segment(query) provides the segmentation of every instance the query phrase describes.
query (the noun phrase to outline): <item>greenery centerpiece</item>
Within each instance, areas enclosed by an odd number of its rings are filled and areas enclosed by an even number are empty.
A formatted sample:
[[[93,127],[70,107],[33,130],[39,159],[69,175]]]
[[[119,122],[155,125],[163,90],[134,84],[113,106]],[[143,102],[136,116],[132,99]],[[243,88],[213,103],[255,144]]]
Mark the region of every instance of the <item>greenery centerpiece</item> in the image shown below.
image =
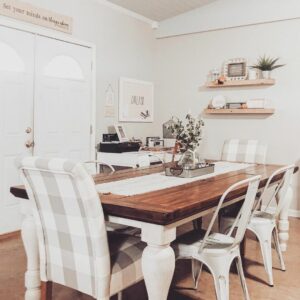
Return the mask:
[[[176,139],[176,144],[174,149],[179,148],[182,153],[184,153],[181,160],[180,159],[180,164],[190,164],[195,165],[196,161],[196,151],[199,146],[201,141],[203,137],[203,129],[204,123],[201,118],[194,118],[189,112],[185,118],[185,122],[177,118],[173,118],[173,123],[168,127]]]
[[[263,57],[259,57],[259,58],[256,64],[250,67],[252,68],[260,70],[264,79],[269,79],[271,75],[271,71],[273,70],[284,66],[284,64],[276,64],[279,59],[279,57],[275,58],[267,57],[265,54]]]

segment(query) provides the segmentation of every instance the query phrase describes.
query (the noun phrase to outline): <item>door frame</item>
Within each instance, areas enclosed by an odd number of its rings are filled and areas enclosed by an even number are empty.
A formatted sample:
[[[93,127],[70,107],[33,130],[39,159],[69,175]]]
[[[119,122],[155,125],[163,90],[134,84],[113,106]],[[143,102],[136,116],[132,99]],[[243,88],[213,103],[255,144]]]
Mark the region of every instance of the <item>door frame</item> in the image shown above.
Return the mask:
[[[91,118],[91,122],[90,126],[91,130],[90,149],[90,159],[93,160],[96,158],[96,95],[96,45],[90,42],[82,41],[75,38],[71,35],[66,34],[49,29],[44,28],[36,25],[12,19],[4,16],[0,16],[0,26],[8,27],[9,28],[22,31],[27,32],[32,34],[42,36],[77,45],[86,47],[91,49],[92,53],[91,61],[91,77],[92,75],[91,84]]]

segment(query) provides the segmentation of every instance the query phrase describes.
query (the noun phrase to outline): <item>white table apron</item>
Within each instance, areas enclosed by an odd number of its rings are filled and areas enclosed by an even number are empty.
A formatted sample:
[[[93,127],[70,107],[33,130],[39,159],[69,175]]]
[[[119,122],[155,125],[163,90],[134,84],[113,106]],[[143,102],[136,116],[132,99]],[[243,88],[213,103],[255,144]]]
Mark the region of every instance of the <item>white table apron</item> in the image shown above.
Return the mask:
[[[181,225],[187,223],[212,212],[214,208],[198,213],[181,220],[165,226],[112,216],[106,216],[107,221],[119,224],[141,228],[142,239],[147,245],[143,253],[142,260],[142,267],[149,300],[167,300],[167,297],[174,272],[175,264],[175,258],[173,250],[170,246],[171,242],[176,239],[176,228]],[[39,257],[38,244],[36,230],[31,207],[30,202],[26,200],[22,200],[21,205],[24,218],[22,228],[22,237],[27,258],[27,269],[25,275],[25,285],[26,289],[25,296],[25,300],[41,300],[41,285],[39,265]],[[279,223],[279,229],[280,243],[283,251],[286,251],[287,243],[289,237],[288,233],[289,225],[287,214],[289,204],[292,197],[292,189],[290,186],[286,200],[287,204],[280,216]],[[225,203],[223,207],[230,205],[242,199],[238,198]]]

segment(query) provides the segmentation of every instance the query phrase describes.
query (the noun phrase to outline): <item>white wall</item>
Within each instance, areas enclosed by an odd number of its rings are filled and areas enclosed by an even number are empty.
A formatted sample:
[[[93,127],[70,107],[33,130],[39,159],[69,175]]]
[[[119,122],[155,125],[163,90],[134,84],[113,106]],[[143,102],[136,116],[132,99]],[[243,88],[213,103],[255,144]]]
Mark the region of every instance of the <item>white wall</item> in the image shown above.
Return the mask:
[[[107,127],[117,122],[118,118],[118,81],[120,76],[124,76],[146,80],[153,81],[154,77],[154,54],[155,40],[153,30],[149,24],[126,15],[118,11],[92,0],[25,0],[35,5],[48,9],[73,17],[74,22],[73,37],[85,41],[93,42],[97,48],[97,133],[97,141],[99,141],[101,134],[107,131]],[[115,118],[104,118],[104,104],[105,92],[109,84],[113,86],[115,97]],[[152,134],[153,123],[138,125],[125,123],[125,127],[129,136],[142,137]]]
[[[252,138],[265,141],[269,144],[268,163],[285,164],[300,161],[300,119],[299,115],[300,105],[299,73],[300,67],[300,20],[280,22],[195,34],[163,39],[158,40],[156,64],[157,97],[159,117],[160,122],[166,121],[172,114],[183,118],[190,107],[194,114],[200,113],[208,104],[213,95],[222,94],[231,99],[245,99],[265,97],[272,100],[273,106],[276,110],[274,115],[266,118],[262,117],[236,116],[217,116],[205,117],[206,128],[205,132],[204,151],[207,157],[219,159],[223,141],[227,138]],[[249,88],[207,89],[203,87],[205,83],[209,70],[222,65],[225,60],[236,57],[247,57],[253,64],[259,55],[265,54],[281,58],[281,62],[287,65],[283,68],[273,72],[277,81],[275,86],[264,88]],[[300,205],[295,196],[292,208],[300,210]],[[296,182],[296,190],[300,190],[297,177]]]
[[[296,18],[300,18],[300,1],[298,0],[243,0],[218,0],[199,8],[161,22],[157,31],[157,36],[158,38],[170,36],[175,36],[181,34],[186,34],[216,30],[220,29],[275,21]]]

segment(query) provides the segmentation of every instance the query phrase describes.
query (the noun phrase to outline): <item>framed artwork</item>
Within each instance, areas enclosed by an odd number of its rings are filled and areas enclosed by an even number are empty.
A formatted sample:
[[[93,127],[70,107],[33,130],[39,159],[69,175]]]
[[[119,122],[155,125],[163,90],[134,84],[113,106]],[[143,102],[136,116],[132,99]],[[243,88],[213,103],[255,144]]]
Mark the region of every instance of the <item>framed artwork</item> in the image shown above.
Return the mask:
[[[120,142],[125,142],[129,140],[124,129],[123,125],[117,124],[114,125],[114,126]]]
[[[245,80],[247,76],[247,60],[243,58],[234,58],[236,59],[231,59],[226,62],[224,66],[224,76],[226,76],[227,80]]]
[[[154,91],[154,87],[153,83],[129,78],[120,78],[119,89],[119,121],[124,122],[153,122],[154,99],[153,97]]]

